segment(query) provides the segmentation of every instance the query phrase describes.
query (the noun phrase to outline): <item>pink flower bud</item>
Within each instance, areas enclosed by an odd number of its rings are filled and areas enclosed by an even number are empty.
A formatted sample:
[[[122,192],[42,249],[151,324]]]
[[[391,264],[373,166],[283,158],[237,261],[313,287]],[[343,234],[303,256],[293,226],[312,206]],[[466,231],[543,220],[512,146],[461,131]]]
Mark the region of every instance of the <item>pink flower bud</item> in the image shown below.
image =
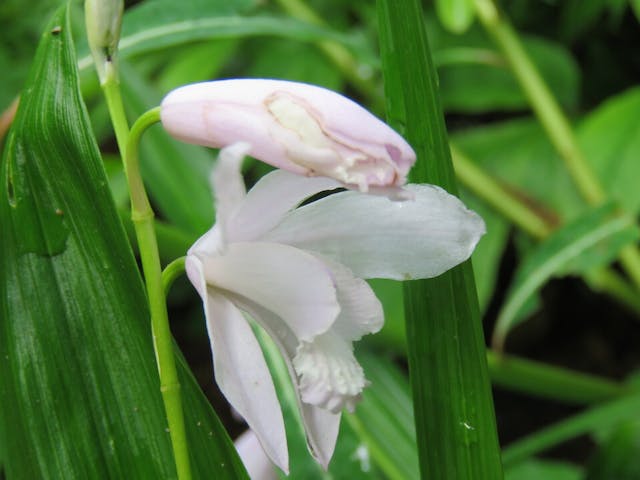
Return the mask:
[[[182,141],[218,148],[238,142],[246,142],[251,146],[250,155],[274,166],[302,175],[330,177],[366,192],[370,187],[393,187],[405,184],[407,173],[415,161],[415,153],[405,140],[387,125],[362,107],[338,93],[314,85],[278,80],[252,79],[233,79],[192,84],[174,90],[166,96],[161,105],[161,117],[164,128],[173,136]]]

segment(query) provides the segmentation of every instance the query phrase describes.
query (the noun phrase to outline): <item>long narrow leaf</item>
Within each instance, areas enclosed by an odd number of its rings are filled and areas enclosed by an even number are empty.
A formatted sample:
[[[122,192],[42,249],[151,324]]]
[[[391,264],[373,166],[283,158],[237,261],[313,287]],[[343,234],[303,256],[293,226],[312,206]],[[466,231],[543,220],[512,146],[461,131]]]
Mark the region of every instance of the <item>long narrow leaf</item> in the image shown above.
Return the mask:
[[[413,395],[421,474],[425,478],[491,479],[503,478],[478,305],[471,266],[468,262],[437,278],[406,283],[405,290],[410,376]],[[398,2],[379,0],[377,4],[388,119],[403,133],[416,150],[419,161],[412,173],[412,181],[436,183],[453,193],[457,191],[437,88],[436,75],[429,50],[420,2],[413,0]]]
[[[111,198],[102,164],[79,91],[77,65],[66,8],[58,10],[42,38],[0,166],[0,224],[3,232],[0,247],[0,453],[7,479],[114,478],[172,478],[176,475],[153,352],[145,295],[135,262]],[[200,478],[243,478],[243,469],[227,436],[179,357],[194,471]]]
[[[560,229],[546,240],[523,261],[515,275],[514,283],[507,294],[507,298],[498,316],[492,342],[495,348],[502,350],[507,333],[527,318],[522,313],[528,303],[542,285],[553,276],[574,273],[583,273],[593,268],[607,264],[614,259],[622,248],[640,237],[640,232],[633,218],[627,215],[615,215],[615,205],[609,204],[592,210]]]

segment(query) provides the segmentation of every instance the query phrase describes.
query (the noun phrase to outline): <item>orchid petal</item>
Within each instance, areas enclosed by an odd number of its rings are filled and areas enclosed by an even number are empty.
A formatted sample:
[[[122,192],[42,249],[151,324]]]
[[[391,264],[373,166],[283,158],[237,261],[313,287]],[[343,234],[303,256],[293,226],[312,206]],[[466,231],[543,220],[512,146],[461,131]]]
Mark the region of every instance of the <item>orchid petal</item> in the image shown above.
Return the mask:
[[[407,190],[415,195],[415,199],[402,202],[395,202],[380,196],[365,195],[355,192],[341,192],[324,198],[290,212],[278,226],[263,236],[263,240],[287,244],[303,249],[319,253],[349,267],[356,276],[363,278],[385,278],[404,280],[434,277],[469,258],[485,229],[484,223],[478,215],[466,208],[460,200],[438,187],[430,185],[407,185]]]
[[[237,451],[246,469],[250,479],[255,480],[277,480],[278,478],[272,464],[261,446],[257,437],[253,431],[249,429],[237,438],[234,442]]]
[[[305,177],[280,170],[276,170],[262,177],[249,191],[243,203],[229,223],[228,230],[229,241],[245,241],[257,239],[261,235],[276,226],[287,213],[308,198],[320,192],[341,187],[340,183],[335,180],[324,177]]]
[[[187,262],[189,278],[203,298],[206,322],[212,349],[216,382],[229,402],[247,422],[250,428],[256,433],[265,452],[278,467],[288,473],[288,453],[282,413],[270,374],[259,345],[250,327],[240,311],[228,300],[206,284],[203,266],[196,257],[190,257]]]
[[[344,407],[352,412],[360,398],[361,392],[368,384],[362,368],[353,355],[353,347],[351,342],[331,331],[316,337],[310,342],[301,342],[292,361],[294,369],[299,378],[299,388],[302,401],[307,404],[312,404],[335,413],[340,412]]]
[[[291,377],[305,432],[308,448],[313,457],[326,469],[334,451],[339,429],[341,413],[333,413],[314,405],[304,403],[301,397],[299,380],[292,363],[299,342],[287,325],[274,313],[247,299],[231,294],[230,297],[234,304],[253,318],[271,337],[283,356]]]
[[[334,451],[338,436],[341,417],[341,413],[333,413],[316,406],[303,403],[300,403],[301,416],[307,437],[307,443],[312,455],[326,471]],[[313,440],[311,437],[311,431],[313,434]],[[298,393],[297,387],[295,392]]]
[[[338,93],[316,86],[289,81],[254,79],[233,79],[187,85],[173,91],[162,101],[161,116],[163,125],[170,134],[183,141],[214,147],[219,147],[240,141],[252,144],[251,155],[274,166],[300,174],[328,176],[366,191],[369,186],[404,185],[407,173],[415,161],[415,153],[399,134],[359,105]]]
[[[315,336],[328,330],[334,322],[340,311],[335,289],[330,273],[323,263],[311,254],[286,245],[260,242],[239,242],[229,244],[222,256],[206,256],[202,258],[204,273],[208,285],[231,292],[250,299],[278,315],[301,340],[310,340]]]
[[[352,341],[358,340],[364,335],[378,332],[384,324],[384,315],[382,304],[366,281],[357,277],[345,266],[322,256],[318,256],[330,270],[336,287],[337,297],[341,310],[330,330],[343,338]]]
[[[211,178],[212,188],[215,196],[216,218],[216,225],[221,226],[226,237],[227,225],[229,218],[241,205],[246,195],[246,188],[241,172],[242,161],[252,147],[246,143],[238,142],[221,149],[219,153],[217,162],[212,172]]]

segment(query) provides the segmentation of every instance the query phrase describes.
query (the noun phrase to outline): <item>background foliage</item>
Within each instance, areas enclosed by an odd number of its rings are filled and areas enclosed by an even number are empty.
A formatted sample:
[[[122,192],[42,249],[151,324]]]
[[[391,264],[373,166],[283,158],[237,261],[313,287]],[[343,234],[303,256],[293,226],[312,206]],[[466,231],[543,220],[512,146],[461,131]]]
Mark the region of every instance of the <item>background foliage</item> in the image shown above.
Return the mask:
[[[535,102],[514,73],[513,63],[495,36],[496,28],[474,9],[492,2],[465,0],[423,2],[425,21],[462,198],[483,216],[489,229],[472,258],[487,343],[499,348],[488,352],[489,372],[493,380],[497,423],[507,478],[591,479],[634,478],[638,469],[638,401],[631,378],[640,361],[640,294],[623,252],[637,243],[640,165],[640,62],[636,50],[640,40],[640,3],[620,0],[503,1],[501,21],[511,21],[516,37],[569,121],[579,149],[607,197],[598,206],[584,198],[542,123]],[[121,85],[130,120],[158,103],[164,94],[178,85],[207,79],[237,77],[277,77],[310,82],[345,92],[383,117],[385,113],[376,6],[372,2],[215,0],[147,0],[127,3],[121,42]],[[384,304],[387,322],[382,332],[362,342],[358,351],[372,384],[355,415],[347,415],[329,477],[417,478],[418,460],[407,370],[402,289],[396,282],[374,281],[373,285]],[[212,224],[215,215],[206,175],[216,155],[213,151],[176,143],[158,129],[145,136],[142,146],[143,173],[159,219],[157,226],[163,263],[184,254],[189,245]],[[71,2],[70,21],[77,58],[80,90],[88,112],[73,124],[85,124],[84,155],[92,159],[91,181],[101,192],[84,192],[110,213],[101,216],[94,230],[110,227],[118,253],[131,268],[134,263],[116,217],[118,212],[136,251],[127,215],[127,197],[113,132],[86,45],[81,3]],[[44,89],[42,78],[26,79],[33,64],[43,68],[47,59],[34,53],[59,2],[5,0],[0,7],[0,109],[4,110],[29,85]],[[243,430],[215,388],[200,302],[184,279],[175,284],[169,299],[172,328],[195,376],[232,437]],[[12,288],[21,283],[26,267],[11,263],[21,223],[1,214],[3,294],[0,327],[4,355],[17,355],[9,331],[15,328]],[[3,172],[17,147],[45,139],[45,128],[34,123],[42,106],[28,98],[4,146]],[[16,427],[7,423],[18,402],[3,385],[1,405],[0,465],[17,465],[6,460],[17,450],[7,442]],[[293,453],[292,473],[310,478],[324,476],[302,451]],[[127,280],[130,307],[139,319],[140,281],[135,275]],[[66,355],[75,340],[57,334],[55,323],[43,333]],[[249,185],[266,172],[267,166],[249,161],[245,171]],[[131,336],[140,350],[151,351],[143,328],[134,323]],[[71,168],[45,161],[55,145],[42,144],[42,168]],[[109,326],[100,319],[84,326],[87,336]],[[142,376],[151,382],[154,367],[148,354]],[[62,97],[82,113],[80,96]],[[51,273],[64,255],[45,260]],[[301,435],[294,427],[289,440],[294,446]],[[201,404],[203,414],[215,422],[211,409]],[[55,99],[51,85],[39,95]],[[4,382],[10,370],[5,361],[1,370]],[[3,174],[3,211],[8,192]],[[117,268],[120,260],[100,260]],[[43,356],[43,366],[59,357]],[[85,195],[67,201],[87,203]],[[79,181],[76,168],[68,182]],[[103,171],[95,144],[101,148]]]

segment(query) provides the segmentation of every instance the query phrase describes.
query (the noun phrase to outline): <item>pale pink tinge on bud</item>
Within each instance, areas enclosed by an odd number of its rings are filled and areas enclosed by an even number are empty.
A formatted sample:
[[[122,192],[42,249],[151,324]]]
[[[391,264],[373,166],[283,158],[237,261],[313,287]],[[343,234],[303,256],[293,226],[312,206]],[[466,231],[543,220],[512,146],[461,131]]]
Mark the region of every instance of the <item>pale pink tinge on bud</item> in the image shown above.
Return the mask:
[[[246,142],[251,146],[250,155],[273,166],[303,175],[329,177],[362,191],[377,190],[381,187],[398,187],[404,185],[409,170],[415,162],[416,156],[409,144],[393,129],[355,102],[333,91],[317,86],[289,81],[258,79],[231,79],[193,84],[178,88],[167,95],[161,104],[161,117],[164,128],[173,136],[185,142],[219,148],[238,142]]]

